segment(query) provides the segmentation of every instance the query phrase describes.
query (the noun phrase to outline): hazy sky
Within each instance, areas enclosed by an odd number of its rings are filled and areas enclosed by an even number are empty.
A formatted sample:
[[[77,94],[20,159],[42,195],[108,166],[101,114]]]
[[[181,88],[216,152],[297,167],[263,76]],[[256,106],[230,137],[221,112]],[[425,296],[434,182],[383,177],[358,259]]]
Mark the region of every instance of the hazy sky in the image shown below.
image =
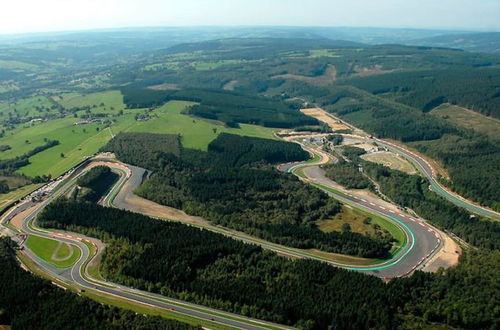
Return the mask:
[[[146,26],[220,25],[284,25],[295,26],[306,25],[329,26],[370,26],[393,27],[437,28],[500,30],[500,0],[1,0],[0,11],[0,33],[13,33],[121,27]]]

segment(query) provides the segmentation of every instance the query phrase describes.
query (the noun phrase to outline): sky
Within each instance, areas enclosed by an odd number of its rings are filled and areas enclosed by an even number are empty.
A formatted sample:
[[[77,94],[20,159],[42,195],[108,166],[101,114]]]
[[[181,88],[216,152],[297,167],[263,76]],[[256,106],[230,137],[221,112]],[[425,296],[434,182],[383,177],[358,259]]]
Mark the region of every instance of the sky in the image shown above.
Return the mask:
[[[324,26],[400,27],[413,28],[472,30],[500,30],[500,0],[2,0],[0,15],[0,34],[35,32],[79,30],[107,28],[154,26],[247,26],[251,25]]]

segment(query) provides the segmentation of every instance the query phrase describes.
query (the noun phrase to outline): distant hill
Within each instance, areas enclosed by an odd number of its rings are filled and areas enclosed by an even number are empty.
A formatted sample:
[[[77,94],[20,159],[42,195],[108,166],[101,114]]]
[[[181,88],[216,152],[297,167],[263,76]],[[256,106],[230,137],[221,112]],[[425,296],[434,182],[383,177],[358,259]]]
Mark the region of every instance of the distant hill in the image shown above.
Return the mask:
[[[500,53],[500,32],[485,32],[481,33],[475,33],[459,34],[435,36],[433,37],[418,39],[410,41],[406,44],[431,46],[436,47],[443,47],[456,48],[474,52],[496,53]]]
[[[357,42],[342,40],[334,40],[326,38],[276,38],[272,37],[258,38],[248,38],[232,38],[213,40],[200,42],[186,43],[175,45],[165,50],[168,53],[176,53],[198,51],[212,51],[223,50],[226,52],[235,48],[239,50],[251,48],[256,49],[264,49],[280,51],[293,50],[295,51],[303,49],[316,49],[338,47],[359,47],[367,45]]]

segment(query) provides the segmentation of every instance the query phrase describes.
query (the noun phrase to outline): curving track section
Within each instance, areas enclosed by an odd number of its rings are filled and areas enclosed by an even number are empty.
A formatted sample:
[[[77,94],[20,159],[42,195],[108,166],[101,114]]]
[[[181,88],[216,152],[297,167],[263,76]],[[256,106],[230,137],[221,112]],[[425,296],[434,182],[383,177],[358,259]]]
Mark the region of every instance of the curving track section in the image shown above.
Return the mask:
[[[326,153],[309,148],[302,145],[302,147],[311,153],[318,155],[320,159],[316,162],[306,162],[294,164],[287,164],[280,167],[280,170],[292,173],[300,169],[305,177],[303,180],[313,185],[322,190],[334,198],[346,204],[363,210],[369,213],[379,215],[396,225],[403,230],[407,238],[406,244],[392,259],[381,264],[374,265],[369,267],[357,266],[342,266],[345,268],[369,273],[384,278],[390,278],[404,276],[409,274],[420,267],[440,249],[443,245],[441,234],[424,220],[414,217],[403,212],[396,207],[387,207],[387,203],[383,203],[381,200],[361,195],[345,190],[331,180],[326,177],[324,172],[319,165],[327,163],[326,157],[330,157]]]
[[[445,187],[438,181],[436,172],[429,162],[415,153],[400,146],[380,139],[372,139],[370,140],[396,153],[401,155],[410,161],[429,181],[433,191],[457,206],[464,208],[473,213],[496,220],[500,220],[500,213],[480,205],[464,198]]]
[[[53,279],[72,287],[77,287],[81,290],[87,290],[103,296],[112,297],[139,305],[162,309],[187,316],[191,318],[201,320],[208,324],[214,324],[241,329],[287,329],[287,327],[218,310],[142,291],[108,282],[104,282],[90,278],[85,267],[98,255],[91,252],[99,247],[98,241],[79,234],[47,230],[36,227],[34,221],[40,212],[52,201],[68,192],[75,184],[78,177],[96,164],[90,165],[73,175],[69,176],[59,184],[50,197],[39,203],[34,203],[30,201],[24,201],[15,206],[4,214],[0,222],[1,226],[6,226],[13,217],[22,212],[28,211],[21,228],[24,233],[52,239],[62,242],[76,245],[82,251],[80,259],[71,267],[66,269],[59,269],[44,261],[26,247],[22,252],[30,259],[46,274]],[[114,187],[120,186],[128,179],[128,175],[123,175]],[[115,165],[115,170],[122,171],[125,169],[121,164],[110,162],[111,166]],[[15,231],[8,229],[12,236],[16,236]]]
[[[69,192],[76,183],[76,179],[95,165],[107,165],[121,176],[111,190],[99,203],[105,205],[135,211],[135,206],[129,203],[129,198],[137,186],[141,184],[146,173],[144,169],[124,164],[112,159],[96,158],[82,164],[79,168],[63,176],[46,199],[37,203],[27,200],[16,205],[5,213],[1,220],[3,226],[17,214],[27,211],[21,230],[25,233],[54,239],[61,242],[75,244],[82,252],[80,259],[71,268],[63,270],[57,269],[39,258],[28,249],[24,250],[25,255],[35,262],[41,270],[52,277],[70,286],[76,286],[104,296],[114,297],[136,304],[169,310],[173,313],[179,313],[197,319],[242,329],[286,328],[282,326],[236,315],[122,286],[93,279],[88,275],[86,267],[98,254],[91,254],[101,245],[97,240],[73,233],[51,231],[35,227],[34,220],[44,207],[57,198]],[[279,253],[295,257],[316,259],[339,267],[368,273],[384,278],[389,278],[407,275],[417,268],[441,246],[439,234],[423,221],[393,210],[386,209],[375,200],[371,200],[333,189],[317,164],[326,161],[321,155],[317,161],[284,166],[283,170],[292,170],[302,166],[303,171],[316,186],[343,202],[390,219],[404,230],[407,235],[407,243],[393,259],[374,265],[365,266],[342,264],[310,254],[306,251],[284,247],[216,226],[210,226],[206,228],[249,243],[256,244]]]

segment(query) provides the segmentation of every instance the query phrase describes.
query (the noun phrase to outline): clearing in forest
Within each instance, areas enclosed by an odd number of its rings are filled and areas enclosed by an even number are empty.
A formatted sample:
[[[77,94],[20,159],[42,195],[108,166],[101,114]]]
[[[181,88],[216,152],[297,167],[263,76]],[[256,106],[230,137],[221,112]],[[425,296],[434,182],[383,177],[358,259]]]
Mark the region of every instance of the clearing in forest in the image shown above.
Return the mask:
[[[338,130],[345,130],[350,129],[350,128],[339,120],[336,119],[330,116],[327,112],[322,109],[318,108],[308,108],[306,109],[301,109],[300,111],[306,115],[313,117],[326,124],[335,131]]]
[[[337,78],[337,71],[335,66],[329,64],[326,69],[322,76],[307,76],[292,74],[285,74],[273,76],[272,79],[287,79],[296,80],[308,83],[319,86],[323,86],[331,84],[335,82]]]
[[[399,156],[391,152],[380,151],[382,152],[378,152],[370,153],[360,156],[365,160],[386,166],[392,169],[404,172],[411,175],[418,174],[414,166],[406,160]]]
[[[478,132],[483,133],[496,140],[500,140],[500,120],[495,118],[489,117],[465,108],[449,104],[443,104],[433,109],[430,113],[433,115],[438,116],[458,126],[474,130]]]

